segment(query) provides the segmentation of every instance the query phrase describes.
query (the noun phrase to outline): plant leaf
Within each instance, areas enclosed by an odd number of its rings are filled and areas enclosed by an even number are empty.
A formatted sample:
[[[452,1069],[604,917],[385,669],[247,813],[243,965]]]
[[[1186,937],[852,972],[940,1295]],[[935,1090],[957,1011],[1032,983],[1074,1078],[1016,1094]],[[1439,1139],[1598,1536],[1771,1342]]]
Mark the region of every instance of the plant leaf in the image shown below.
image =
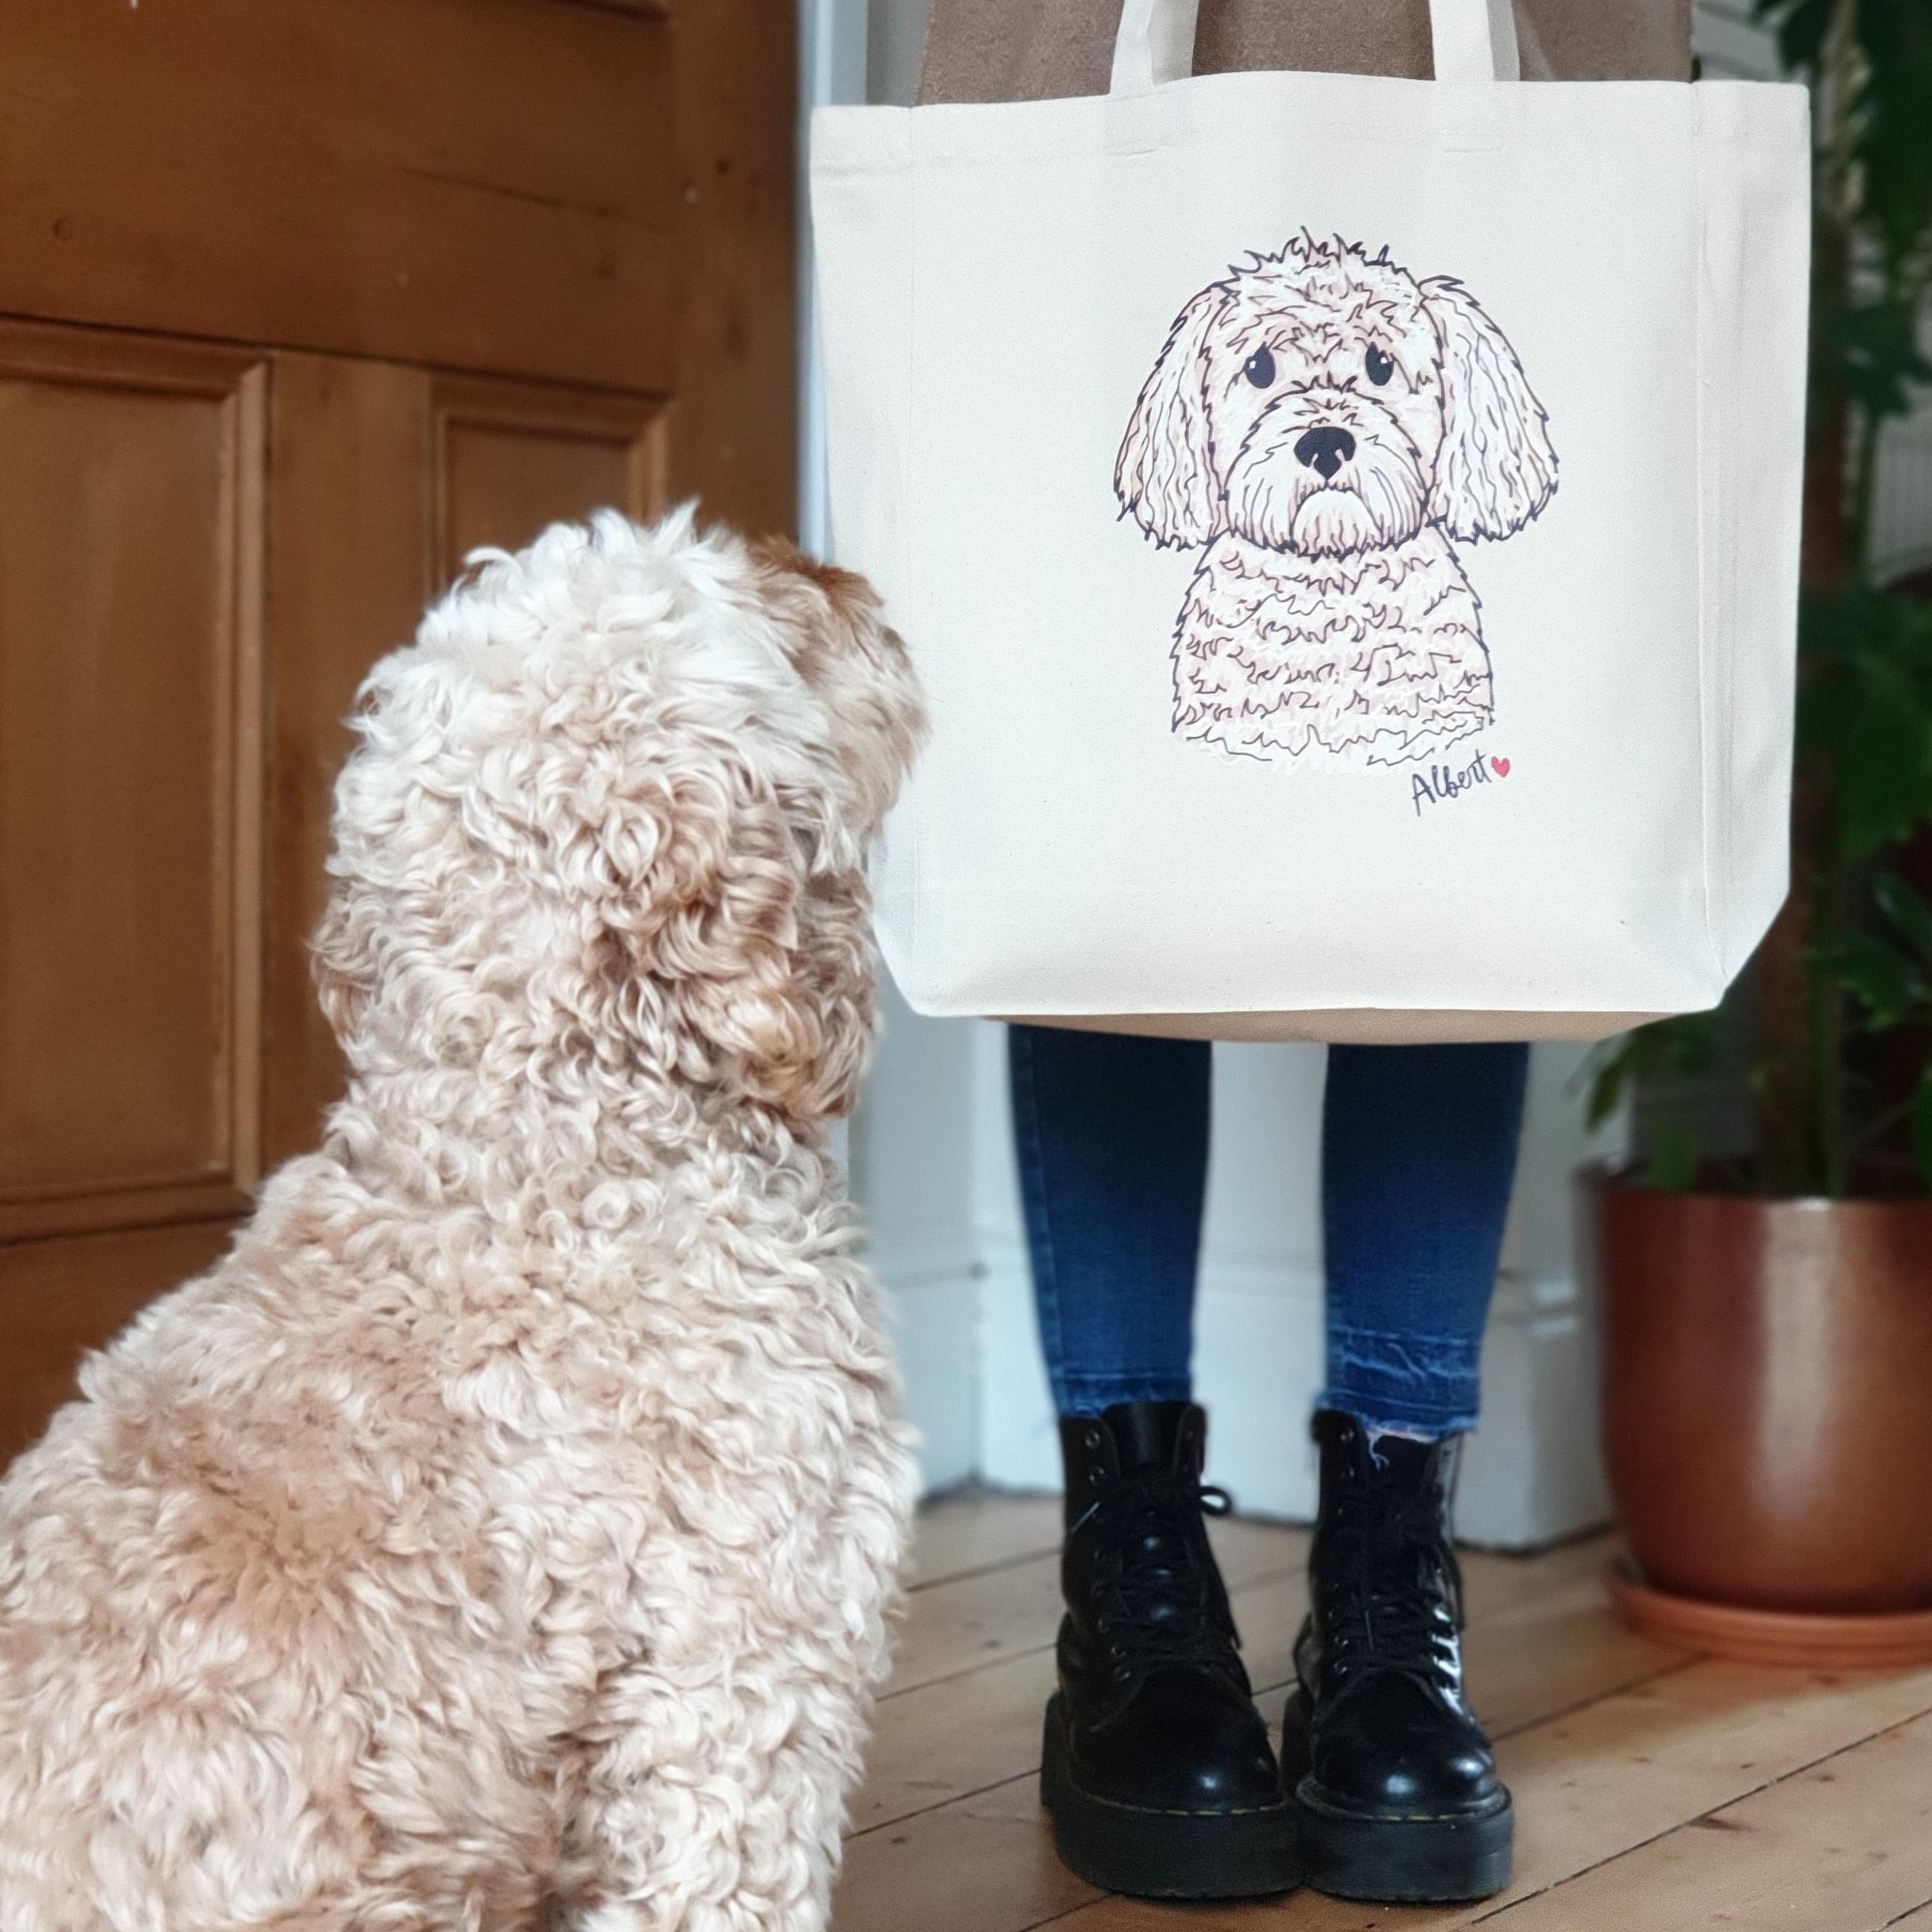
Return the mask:
[[[1588,1095],[1586,1109],[1586,1124],[1592,1132],[1602,1126],[1617,1108],[1622,1098],[1631,1070],[1632,1055],[1628,1036],[1612,1049],[1602,1051],[1592,1060],[1589,1071]]]
[[[1698,1162],[1696,1137],[1688,1122],[1680,1117],[1657,1124],[1651,1135],[1646,1154],[1646,1180],[1648,1186],[1666,1191],[1688,1192],[1694,1184]]]
[[[1876,875],[1873,885],[1874,897],[1881,911],[1911,945],[1922,962],[1932,966],[1932,908],[1910,884],[1898,873],[1885,870]]]
[[[1838,856],[1855,861],[1907,837],[1932,813],[1932,605],[1855,582],[1833,593],[1808,595],[1801,605],[1801,635],[1804,670],[1799,702],[1798,738],[1804,753],[1826,754],[1835,783]]]
[[[1932,1190],[1932,1064],[1929,1064],[1922,1073],[1912,1114],[1914,1149],[1920,1172],[1929,1192]]]
[[[1882,940],[1868,934],[1854,934],[1844,940],[1832,962],[1844,988],[1866,1009],[1866,1024],[1870,1030],[1880,1031],[1894,1027],[1928,1002],[1928,980],[1916,962]]]

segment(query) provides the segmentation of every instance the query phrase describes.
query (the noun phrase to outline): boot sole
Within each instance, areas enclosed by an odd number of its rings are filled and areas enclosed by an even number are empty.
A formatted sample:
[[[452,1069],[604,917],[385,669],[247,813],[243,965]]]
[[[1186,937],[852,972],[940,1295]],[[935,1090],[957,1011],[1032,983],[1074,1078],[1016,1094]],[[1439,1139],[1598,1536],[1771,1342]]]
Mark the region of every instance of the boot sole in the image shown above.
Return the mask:
[[[1041,1800],[1052,1816],[1055,1847],[1062,1862],[1078,1876],[1106,1891],[1150,1898],[1202,1900],[1272,1896],[1290,1891],[1298,1883],[1294,1810],[1286,1798],[1277,1804],[1223,1812],[1180,1812],[1134,1807],[1082,1791],[1072,1778],[1061,1700],[1057,1694],[1047,1706],[1042,1750]]]
[[[1389,1816],[1351,1812],[1326,1803],[1306,1779],[1296,1792],[1295,1811],[1304,1882],[1322,1892],[1350,1900],[1409,1904],[1468,1903],[1491,1897],[1508,1888],[1513,1863],[1513,1816],[1508,1800],[1494,1813],[1433,1816]]]
[[[1402,1815],[1366,1813],[1338,1804],[1306,1773],[1306,1738],[1297,1736],[1292,1705],[1284,1728],[1282,1760],[1284,1789],[1293,1792],[1300,1857],[1305,1882],[1323,1893],[1355,1901],[1409,1904],[1468,1903],[1494,1896],[1508,1888],[1513,1868],[1514,1810],[1507,1791],[1490,1810],[1439,1814]]]

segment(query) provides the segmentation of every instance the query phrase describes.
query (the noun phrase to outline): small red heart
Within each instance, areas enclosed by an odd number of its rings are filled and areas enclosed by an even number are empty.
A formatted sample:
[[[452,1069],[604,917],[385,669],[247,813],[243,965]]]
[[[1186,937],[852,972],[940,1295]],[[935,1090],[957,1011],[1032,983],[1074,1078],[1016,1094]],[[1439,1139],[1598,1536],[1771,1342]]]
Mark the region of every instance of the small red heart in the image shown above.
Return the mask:
[[[1492,770],[1497,776],[1504,777],[1508,776],[1511,768],[1511,761],[1507,758],[1492,757],[1490,761]]]

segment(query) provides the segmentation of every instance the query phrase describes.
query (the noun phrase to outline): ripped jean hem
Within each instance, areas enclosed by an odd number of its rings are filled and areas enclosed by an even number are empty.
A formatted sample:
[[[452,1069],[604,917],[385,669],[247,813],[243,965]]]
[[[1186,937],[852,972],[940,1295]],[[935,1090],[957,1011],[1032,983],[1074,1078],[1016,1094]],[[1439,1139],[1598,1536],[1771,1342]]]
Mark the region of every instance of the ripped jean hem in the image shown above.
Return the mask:
[[[1056,1409],[1061,1418],[1098,1415],[1108,1407],[1118,1403],[1192,1400],[1189,1378],[1142,1372],[1105,1376],[1082,1376],[1056,1378],[1054,1388]]]
[[[1415,1336],[1330,1324],[1328,1342],[1328,1380],[1319,1406],[1347,1414],[1371,1430],[1412,1434],[1434,1438],[1466,1432],[1475,1426],[1480,1408],[1479,1338]]]
[[[1318,1408],[1345,1413],[1371,1436],[1386,1433],[1435,1441],[1472,1431],[1478,1424],[1478,1412],[1472,1407],[1462,1412],[1399,1413],[1395,1405],[1374,1398],[1355,1395],[1343,1389],[1325,1389],[1318,1400]]]

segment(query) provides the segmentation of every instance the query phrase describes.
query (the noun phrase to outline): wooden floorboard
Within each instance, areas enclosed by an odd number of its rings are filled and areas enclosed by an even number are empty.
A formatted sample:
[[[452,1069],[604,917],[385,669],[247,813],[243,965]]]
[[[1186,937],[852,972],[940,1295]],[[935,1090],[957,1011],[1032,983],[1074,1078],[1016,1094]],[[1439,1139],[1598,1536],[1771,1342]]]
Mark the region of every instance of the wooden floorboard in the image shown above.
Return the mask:
[[[910,1587],[916,1594],[934,1583],[977,1570],[994,1569],[1028,1557],[1052,1554],[1058,1547],[1062,1507],[1058,1496],[1015,1496],[970,1490],[941,1498],[921,1511]]]
[[[1666,1928],[1725,1924],[1790,1932],[1875,1932],[1932,1901],[1932,1715],[1920,1714],[1769,1781],[1737,1802],[1694,1817],[1500,1913],[1489,1922],[1509,1932],[1573,1932],[1580,1926],[1616,1924],[1619,1932],[1666,1932]],[[1919,1696],[1932,1702],[1932,1679],[1920,1677]]]
[[[1268,1905],[1174,1910],[1102,1896],[1058,1866],[1036,1802],[1040,1712],[1052,1682],[1052,1635],[1058,1606],[1050,1537],[1058,1522],[1036,1500],[978,1496],[935,1510],[900,1657],[914,1676],[882,1701],[866,1784],[854,1804],[835,1932],[1348,1932],[1494,1925],[1499,1932],[1792,1927],[1795,1932],[1932,1932],[1932,1672],[1810,1678],[1687,1657],[1635,1636],[1611,1616],[1600,1582],[1607,1546],[1594,1540],[1528,1559],[1475,1555],[1466,1558],[1470,1626],[1465,1647],[1472,1699],[1492,1729],[1518,1805],[1518,1872],[1510,1892],[1474,1908],[1394,1912],[1302,1894]],[[1273,1718],[1302,1610],[1305,1532],[1247,1522],[1215,1525],[1252,1676]]]

